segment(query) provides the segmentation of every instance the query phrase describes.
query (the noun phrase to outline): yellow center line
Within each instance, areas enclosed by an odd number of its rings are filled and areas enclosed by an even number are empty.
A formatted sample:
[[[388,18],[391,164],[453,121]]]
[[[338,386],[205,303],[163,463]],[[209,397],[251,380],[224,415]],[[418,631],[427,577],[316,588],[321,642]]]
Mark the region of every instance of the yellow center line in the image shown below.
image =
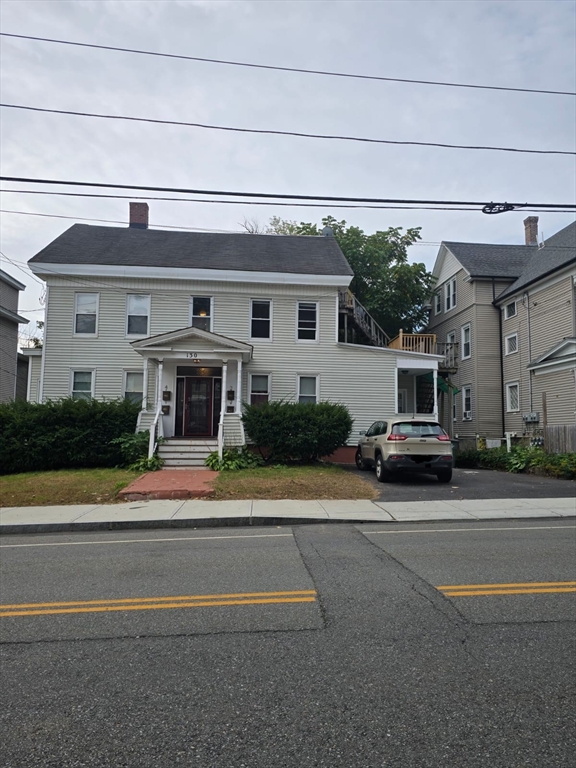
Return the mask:
[[[473,584],[441,585],[436,587],[436,589],[441,590],[492,588],[506,588],[529,587],[549,587],[556,586],[560,587],[569,586],[576,586],[576,581],[562,581],[560,582],[535,582],[513,583],[501,583],[479,584]]]
[[[9,609],[40,608],[62,607],[123,604],[130,603],[150,603],[184,601],[200,601],[216,599],[230,599],[251,598],[316,595],[316,590],[294,590],[292,591],[262,592],[242,593],[197,595],[144,597],[136,598],[106,599],[79,601],[53,602],[12,604],[0,604],[0,612]]]
[[[525,588],[507,589],[475,590],[456,591],[444,590],[440,590],[448,597],[502,595],[538,594],[571,593],[576,593],[576,587],[538,587],[530,589]]]
[[[170,603],[118,605],[106,605],[78,608],[65,608],[38,610],[21,610],[2,612],[0,616],[4,617],[50,615],[55,614],[72,614],[106,612],[153,610],[181,608],[196,608],[194,607],[245,605],[274,604],[315,602],[316,597],[291,597],[279,598],[267,598],[248,600],[222,600],[182,602]]]

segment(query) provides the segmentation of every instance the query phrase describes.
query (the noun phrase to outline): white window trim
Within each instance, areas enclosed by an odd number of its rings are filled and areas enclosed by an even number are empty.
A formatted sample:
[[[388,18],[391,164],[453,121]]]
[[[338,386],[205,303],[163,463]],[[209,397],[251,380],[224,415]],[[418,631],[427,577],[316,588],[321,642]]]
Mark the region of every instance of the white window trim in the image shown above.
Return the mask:
[[[214,296],[201,296],[198,294],[190,294],[189,311],[189,323],[191,328],[193,325],[193,298],[210,298],[210,332],[213,332],[214,318]]]
[[[462,400],[462,421],[472,421],[472,385],[463,385],[461,390]],[[470,398],[470,410],[468,411],[465,410],[466,398],[465,391],[470,390],[469,400]],[[463,415],[467,413],[471,413],[468,418]]]
[[[125,332],[126,338],[137,339],[146,338],[151,335],[151,294],[139,293],[136,291],[126,292],[125,311]],[[147,333],[143,334],[128,334],[128,319],[129,315],[128,310],[128,297],[132,295],[145,296],[148,298]]]
[[[127,390],[127,375],[131,373],[137,373],[142,375],[142,385],[143,387],[142,394],[144,394],[144,372],[143,368],[128,368],[123,370],[123,374],[122,393],[121,395],[122,399],[125,399]]]
[[[516,316],[517,314],[517,303],[515,299],[514,301],[510,302],[504,306],[504,316],[506,320],[510,319]],[[513,303],[514,307],[514,310],[512,314],[508,314],[508,307],[512,305]]]
[[[434,294],[434,312],[435,316],[436,316],[442,313],[442,298],[441,291],[439,291]]]
[[[320,337],[319,327],[320,325],[320,318],[319,303],[320,302],[306,299],[299,299],[296,303],[295,341],[299,344],[318,344]],[[308,304],[314,304],[316,307],[316,332],[315,339],[299,339],[298,336],[299,312],[299,307],[301,303]]]
[[[69,396],[73,398],[73,394],[74,374],[77,372],[91,372],[91,389],[90,394],[91,398],[95,398],[95,388],[96,368],[86,367],[76,367],[70,369],[69,374]]]
[[[73,336],[81,338],[94,338],[98,337],[99,323],[99,313],[100,293],[92,291],[77,291],[74,295],[73,331]],[[77,304],[77,296],[80,294],[85,294],[94,295],[97,297],[96,302],[96,313],[95,332],[90,334],[86,333],[76,333]]]
[[[396,413],[400,414],[404,414],[408,413],[408,390],[405,388],[398,388],[397,393],[397,402]],[[400,397],[401,393],[403,395],[405,411],[401,411],[399,407],[400,403]]]
[[[471,359],[472,355],[471,353],[472,349],[472,345],[471,324],[467,323],[461,327],[461,360]],[[465,355],[464,352],[465,346],[464,335],[466,328],[469,332],[469,343],[470,351],[468,355]]]
[[[300,402],[300,382],[301,378],[316,378],[316,403],[320,403],[320,375],[312,373],[298,373],[296,380],[296,402]]]
[[[504,351],[506,356],[517,354],[519,351],[518,336],[518,332],[515,332],[506,336],[505,337],[505,347]],[[508,340],[516,336],[516,349],[512,351],[508,351]]]
[[[510,382],[505,384],[506,392],[506,411],[509,413],[516,413],[520,412],[520,385],[519,381]],[[518,407],[513,410],[510,406],[510,388],[517,387],[518,397]]]
[[[248,402],[251,403],[252,391],[252,380],[254,376],[268,376],[268,403],[272,400],[272,372],[255,372],[249,374],[248,391]],[[258,394],[263,394],[261,393],[255,393]]]
[[[273,299],[261,298],[259,299],[250,299],[249,336],[251,342],[262,343],[268,344],[273,342]],[[269,302],[270,308],[270,335],[268,338],[256,337],[252,337],[253,302]]]
[[[448,281],[445,285],[445,294],[444,298],[445,302],[445,311],[446,313],[456,308],[457,304],[456,276]],[[448,300],[450,300],[450,305],[448,308]],[[454,290],[452,292],[451,287],[454,286]],[[452,297],[454,298],[454,302],[452,304]]]
[[[446,342],[448,343],[455,344],[456,342],[456,333],[457,332],[453,331],[449,333],[448,333],[446,337]]]

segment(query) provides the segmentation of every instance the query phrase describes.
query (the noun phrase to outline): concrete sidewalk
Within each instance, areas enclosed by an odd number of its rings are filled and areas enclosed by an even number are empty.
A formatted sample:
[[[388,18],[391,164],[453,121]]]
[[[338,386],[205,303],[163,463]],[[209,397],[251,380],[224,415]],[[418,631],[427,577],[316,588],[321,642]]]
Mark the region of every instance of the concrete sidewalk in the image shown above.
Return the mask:
[[[104,505],[76,505],[41,507],[7,508],[0,510],[0,534],[141,528],[209,527],[259,525],[293,525],[308,522],[415,522],[470,521],[547,518],[551,519],[576,518],[576,500],[572,498],[501,499],[401,502],[373,502],[365,500],[249,500],[227,501],[187,500],[156,500]]]

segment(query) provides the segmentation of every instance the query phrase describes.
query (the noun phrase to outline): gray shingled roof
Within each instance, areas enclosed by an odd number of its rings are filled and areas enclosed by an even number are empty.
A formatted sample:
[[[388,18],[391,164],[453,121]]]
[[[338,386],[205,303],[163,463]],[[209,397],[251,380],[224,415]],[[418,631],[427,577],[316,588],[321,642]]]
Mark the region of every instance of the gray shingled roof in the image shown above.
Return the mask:
[[[536,250],[536,246],[516,245],[502,245],[456,242],[448,242],[444,241],[444,245],[450,250],[472,277],[483,278],[508,278],[515,279],[520,276]]]
[[[114,265],[134,266],[275,272],[294,274],[339,275],[352,276],[352,271],[334,237],[202,233],[99,226],[75,224],[32,258],[30,263]]]

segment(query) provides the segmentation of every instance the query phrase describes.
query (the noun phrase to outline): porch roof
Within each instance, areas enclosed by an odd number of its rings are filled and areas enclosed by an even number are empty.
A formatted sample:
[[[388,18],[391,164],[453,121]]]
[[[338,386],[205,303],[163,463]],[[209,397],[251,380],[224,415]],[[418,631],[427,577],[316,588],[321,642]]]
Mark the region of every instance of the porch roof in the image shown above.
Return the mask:
[[[205,357],[225,358],[228,354],[236,358],[240,356],[244,362],[248,362],[252,359],[253,345],[191,326],[133,341],[131,345],[135,351],[144,356],[175,357],[188,357],[194,353],[198,353]]]

